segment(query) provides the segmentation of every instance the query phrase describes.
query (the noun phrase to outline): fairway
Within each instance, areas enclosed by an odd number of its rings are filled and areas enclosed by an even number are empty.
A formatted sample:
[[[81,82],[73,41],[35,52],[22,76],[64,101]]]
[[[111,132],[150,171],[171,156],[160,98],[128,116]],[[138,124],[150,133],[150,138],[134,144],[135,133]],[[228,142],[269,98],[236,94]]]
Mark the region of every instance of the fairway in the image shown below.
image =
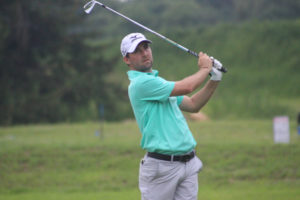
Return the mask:
[[[139,148],[139,143],[141,137],[135,121],[128,121],[117,123],[105,123],[101,135],[95,134],[101,127],[98,123],[89,123],[0,127],[0,200],[15,200],[19,199],[26,200],[42,199],[47,200],[73,200],[80,199],[91,200],[95,199],[110,200],[122,199],[127,200],[140,199],[138,187],[138,171],[139,161],[145,152]],[[296,123],[291,121],[290,125],[291,135],[291,144],[273,144],[272,120],[235,120],[228,121],[189,122],[190,127],[198,143],[196,152],[205,165],[199,176],[199,199],[205,199],[214,200],[223,199],[227,200],[232,199],[279,200],[283,199],[292,200],[298,199],[300,195],[300,155],[300,136],[296,131]]]

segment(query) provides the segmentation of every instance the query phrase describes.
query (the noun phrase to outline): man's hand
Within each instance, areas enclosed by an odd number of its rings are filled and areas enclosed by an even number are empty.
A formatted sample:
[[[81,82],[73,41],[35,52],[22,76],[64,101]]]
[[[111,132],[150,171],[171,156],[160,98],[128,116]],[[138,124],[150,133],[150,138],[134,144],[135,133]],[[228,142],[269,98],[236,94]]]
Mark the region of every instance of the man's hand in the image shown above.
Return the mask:
[[[217,69],[213,67],[210,72],[211,76],[210,80],[217,81],[221,81],[222,77],[222,72]]]
[[[212,69],[212,62],[211,58],[207,55],[201,52],[199,54],[198,64],[199,70],[194,74],[183,79],[179,81],[176,81],[175,84],[174,88],[171,93],[171,96],[178,96],[185,95],[189,94],[199,87],[206,79],[208,75]]]
[[[213,68],[215,68],[219,70],[219,71],[223,71],[221,70],[223,65],[222,64],[220,61],[212,57],[210,57],[213,61]]]
[[[199,53],[198,66],[201,71],[201,69],[205,69],[209,71],[211,71],[212,67],[212,59],[206,54],[202,52]]]

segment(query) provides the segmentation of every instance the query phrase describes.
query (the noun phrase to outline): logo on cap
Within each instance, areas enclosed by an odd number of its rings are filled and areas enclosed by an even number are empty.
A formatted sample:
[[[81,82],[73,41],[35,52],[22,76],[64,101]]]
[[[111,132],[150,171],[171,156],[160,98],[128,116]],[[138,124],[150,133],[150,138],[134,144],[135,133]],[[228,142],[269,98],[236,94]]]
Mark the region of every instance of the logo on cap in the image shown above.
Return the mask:
[[[141,36],[135,35],[130,37],[131,41],[132,44],[135,40],[142,38]]]

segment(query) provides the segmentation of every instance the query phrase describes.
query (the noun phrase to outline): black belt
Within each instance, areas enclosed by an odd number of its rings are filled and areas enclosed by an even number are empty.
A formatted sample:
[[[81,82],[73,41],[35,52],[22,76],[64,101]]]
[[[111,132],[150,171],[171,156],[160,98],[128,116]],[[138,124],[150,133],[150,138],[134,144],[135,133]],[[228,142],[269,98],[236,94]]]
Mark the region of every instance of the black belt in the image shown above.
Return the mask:
[[[193,158],[194,158],[195,154],[195,151],[193,151],[188,154],[182,155],[172,155],[174,156],[169,155],[161,154],[153,152],[148,152],[147,155],[148,156],[152,158],[159,159],[159,160],[172,161],[187,162]]]

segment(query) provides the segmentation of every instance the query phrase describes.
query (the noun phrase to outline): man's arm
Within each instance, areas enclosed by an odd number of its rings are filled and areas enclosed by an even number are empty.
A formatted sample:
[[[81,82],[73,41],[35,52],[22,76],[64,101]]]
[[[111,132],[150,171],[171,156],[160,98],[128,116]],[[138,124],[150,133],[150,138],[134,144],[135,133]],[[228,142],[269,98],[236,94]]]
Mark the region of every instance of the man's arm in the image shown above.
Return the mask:
[[[192,75],[183,79],[183,80],[175,82],[175,85],[173,91],[171,92],[171,96],[179,96],[188,94],[194,91],[195,90],[204,82],[212,68],[212,62],[210,57],[209,57],[205,54],[201,52],[200,51],[199,56],[198,63],[199,71]]]
[[[191,97],[187,96],[184,96],[184,98],[181,104],[180,103],[180,108],[182,111],[191,112],[198,112],[208,101],[214,92],[217,87],[219,83],[219,81],[217,81],[209,80],[201,90],[200,90]]]
[[[183,79],[183,80],[175,82],[175,85],[173,90],[171,94],[171,96],[179,96],[189,94],[198,88],[205,80],[209,73],[209,70],[205,69],[200,69],[199,71],[192,75]]]

